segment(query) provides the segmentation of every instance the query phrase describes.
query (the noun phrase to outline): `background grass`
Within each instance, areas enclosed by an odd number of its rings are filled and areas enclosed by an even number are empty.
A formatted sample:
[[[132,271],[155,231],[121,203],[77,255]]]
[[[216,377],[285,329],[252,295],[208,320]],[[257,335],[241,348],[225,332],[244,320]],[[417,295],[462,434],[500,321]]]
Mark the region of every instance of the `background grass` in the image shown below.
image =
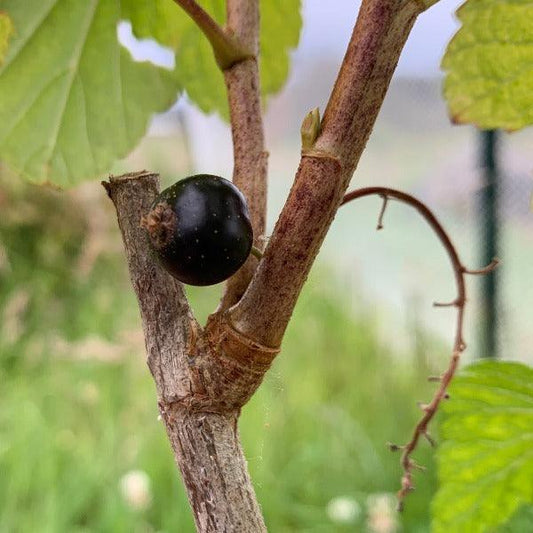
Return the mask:
[[[136,304],[128,282],[111,208],[101,194],[91,200],[85,193],[60,194],[19,184],[15,187],[0,186],[0,310],[0,532],[69,532],[194,531],[190,512],[157,411],[154,387],[143,359],[143,344]],[[404,354],[380,342],[377,330],[384,325],[334,277],[327,265],[318,266],[310,277],[284,340],[283,350],[257,394],[242,412],[241,433],[252,476],[269,528],[272,532],[393,531],[429,531],[429,503],[436,486],[431,451],[423,443],[417,459],[428,467],[428,472],[417,476],[417,491],[411,496],[403,516],[376,507],[376,494],[394,494],[400,482],[399,458],[388,451],[386,441],[402,442],[408,437],[419,413],[415,401],[427,399],[432,389],[425,378],[442,367],[442,347],[415,332],[414,349]],[[151,503],[143,508],[132,506],[119,490],[122,476],[132,470],[145,471],[151,483]],[[188,290],[196,314],[203,320],[216,304],[220,288]],[[345,521],[328,511],[328,503],[341,496],[361,511]],[[91,246],[99,253],[87,253]],[[374,529],[367,523],[373,517]]]

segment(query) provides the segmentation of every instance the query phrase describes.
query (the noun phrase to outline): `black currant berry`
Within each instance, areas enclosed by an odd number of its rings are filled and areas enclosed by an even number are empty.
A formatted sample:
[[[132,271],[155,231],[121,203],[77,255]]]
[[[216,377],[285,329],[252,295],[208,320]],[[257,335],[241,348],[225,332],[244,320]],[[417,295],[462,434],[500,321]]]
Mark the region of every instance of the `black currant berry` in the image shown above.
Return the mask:
[[[245,262],[251,251],[253,235],[248,209],[243,195],[232,183],[225,179],[214,175],[200,174],[183,179],[161,192],[154,202],[148,215],[143,217],[142,225],[147,229],[152,247],[161,263],[172,276],[187,284],[201,286],[215,284],[225,280],[235,273]]]

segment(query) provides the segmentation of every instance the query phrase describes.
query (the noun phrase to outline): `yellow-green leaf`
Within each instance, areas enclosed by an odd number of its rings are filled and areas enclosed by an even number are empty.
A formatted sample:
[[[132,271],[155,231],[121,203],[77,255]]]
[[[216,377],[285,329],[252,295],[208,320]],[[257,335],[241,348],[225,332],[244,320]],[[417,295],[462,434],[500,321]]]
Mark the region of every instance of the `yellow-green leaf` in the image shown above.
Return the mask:
[[[529,0],[468,0],[456,13],[462,25],[450,43],[441,65],[446,72],[444,91],[452,120],[458,123],[472,123],[482,128],[501,128],[512,131],[533,124],[533,2]]]
[[[10,37],[13,35],[14,29],[11,19],[7,13],[0,11],[0,66],[3,62],[8,46]]]
[[[450,391],[451,400],[445,406],[446,417],[441,427],[441,434],[444,440],[438,453],[440,488],[433,502],[433,533],[484,533],[506,523],[520,507],[533,505],[533,369],[522,364],[507,362],[481,362],[467,368],[456,378]]]
[[[82,180],[95,178],[109,169],[113,162],[133,149],[145,132],[151,115],[169,108],[176,98],[180,87],[174,73],[147,63],[138,63],[118,44],[117,25],[121,18],[121,1],[115,0],[0,0],[0,9],[10,14],[17,32],[12,39],[4,63],[0,68],[0,159],[25,178],[38,183],[49,182],[61,186],[76,184]]]

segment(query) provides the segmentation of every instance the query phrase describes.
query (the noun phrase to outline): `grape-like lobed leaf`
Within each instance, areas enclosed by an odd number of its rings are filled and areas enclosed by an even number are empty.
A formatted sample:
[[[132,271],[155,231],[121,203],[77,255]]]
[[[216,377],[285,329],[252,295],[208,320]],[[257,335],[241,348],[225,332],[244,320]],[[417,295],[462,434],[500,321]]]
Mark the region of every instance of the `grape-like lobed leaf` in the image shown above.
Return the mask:
[[[215,62],[211,48],[206,38],[196,27],[193,21],[178,8],[172,0],[124,0],[124,16],[130,20],[134,34],[139,38],[153,37],[161,44],[173,49],[176,56],[176,72],[190,99],[203,111],[207,113],[217,112],[227,120],[229,113],[223,77]],[[301,27],[300,0],[260,0],[261,15],[260,22],[260,54],[259,61],[263,98],[280,90],[287,78],[289,69],[289,51],[297,45]],[[225,0],[204,0],[199,2],[219,24],[223,25],[225,21]]]
[[[93,178],[110,168],[114,161],[131,151],[144,134],[152,114],[167,109],[176,99],[180,85],[173,72],[145,63],[135,62],[117,40],[117,25],[121,18],[121,6],[118,0],[25,0],[0,0],[0,9],[8,13],[14,22],[16,33],[12,39],[4,63],[0,68],[0,159],[19,174],[32,181],[40,183],[49,182],[59,186],[73,185],[84,179]]]
[[[228,111],[223,79],[206,39],[185,13],[171,0],[120,0],[0,0],[0,160],[17,173],[34,182],[66,186],[101,175],[118,159],[128,154],[145,134],[151,116],[170,107],[184,88],[192,100],[205,112],[218,112],[227,119]],[[299,9],[301,0],[262,0],[260,71],[264,80],[264,95],[280,89],[288,73],[288,50],[297,44],[301,23]],[[117,41],[117,24],[122,20],[129,20],[136,37],[152,38],[176,52],[176,67],[173,72],[149,63],[136,63]],[[224,0],[204,0],[202,4],[220,24],[224,24],[225,6]],[[16,28],[2,65],[2,55],[11,29],[10,20]]]
[[[502,128],[508,130],[518,130],[533,123],[533,2],[529,0],[469,0],[456,12],[462,26],[449,44],[441,66],[446,72],[444,91],[452,120],[457,123],[472,123],[481,128]]]
[[[491,531],[507,522],[519,508],[533,504],[533,369],[518,363],[490,361],[474,364],[465,369],[455,380],[450,390],[451,399],[444,408],[445,418],[441,428],[441,435],[444,440],[438,453],[440,488],[433,502],[433,533],[478,533]]]

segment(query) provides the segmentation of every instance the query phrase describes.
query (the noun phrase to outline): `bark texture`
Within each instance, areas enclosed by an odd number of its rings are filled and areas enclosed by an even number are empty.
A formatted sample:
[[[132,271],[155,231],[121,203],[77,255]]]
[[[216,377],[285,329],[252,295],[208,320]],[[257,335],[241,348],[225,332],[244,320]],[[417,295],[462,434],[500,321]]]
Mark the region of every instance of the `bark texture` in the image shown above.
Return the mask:
[[[149,212],[152,203],[159,191],[159,177],[154,173],[140,172],[125,175],[117,178],[111,177],[109,181],[103,184],[116,207],[119,226],[122,234],[130,276],[139,304],[145,340],[148,365],[156,383],[159,401],[172,402],[187,395],[191,389],[191,385],[187,370],[188,366],[186,350],[177,350],[176,347],[187,347],[191,342],[193,332],[199,328],[191,313],[181,284],[168,275],[157,263],[151,253],[147,234],[140,226],[141,217]]]
[[[268,154],[265,149],[258,63],[259,41],[259,26],[260,16],[258,0],[227,0],[227,22],[226,31],[237,38],[248,49],[254,52],[254,57],[235,64],[224,72],[230,114],[234,156],[233,182],[243,193],[248,202],[254,234],[254,247],[263,250],[267,205],[267,174]],[[252,277],[258,262],[254,257],[250,257],[243,267],[228,282],[219,310],[224,310],[238,302],[244,293]]]
[[[264,532],[265,527],[250,479],[238,437],[237,422],[241,408],[255,392],[275,357],[301,289],[333,219],[372,129],[401,51],[417,15],[430,0],[363,0],[357,23],[323,119],[321,131],[314,144],[304,151],[291,192],[261,261],[251,258],[228,283],[226,292],[219,308],[202,329],[192,315],[181,284],[169,276],[151,256],[147,235],[140,225],[141,217],[148,213],[159,188],[157,175],[145,171],[111,178],[104,185],[116,208],[127,256],[130,275],[139,303],[145,336],[148,364],[156,382],[160,412],[184,481],[199,532]],[[267,155],[264,144],[257,59],[248,55],[227,68],[224,73],[228,92],[235,157],[234,181],[248,199],[257,247],[265,227]],[[224,40],[224,35],[234,37],[257,55],[259,28],[259,0],[227,0],[228,28],[212,28],[214,21],[192,0],[174,0],[182,5],[208,34]]]
[[[252,486],[237,431],[238,412],[223,414],[200,413],[178,410],[178,412],[162,411],[168,435],[187,490],[195,518],[197,529],[202,532],[234,532],[253,533],[267,531]]]
[[[113,178],[103,184],[115,206],[126,252],[131,281],[136,293],[143,323],[148,363],[156,384],[159,407],[177,464],[180,468],[199,532],[265,532],[264,523],[247,470],[237,431],[237,420],[241,408],[257,388],[276,353],[244,339],[220,318],[213,318],[203,330],[191,314],[181,285],[161,268],[150,252],[147,233],[140,226],[141,217],[148,212],[159,188],[158,175],[146,171]]]
[[[392,0],[363,0],[357,21],[345,56],[321,124],[321,132],[312,149],[303,153],[293,188],[279,218],[264,255],[246,292],[238,304],[229,310],[229,319],[235,328],[248,337],[268,346],[279,346],[301,289],[348,186],[375,122],[401,52],[421,7],[415,2]],[[291,260],[283,261],[287,253]]]

